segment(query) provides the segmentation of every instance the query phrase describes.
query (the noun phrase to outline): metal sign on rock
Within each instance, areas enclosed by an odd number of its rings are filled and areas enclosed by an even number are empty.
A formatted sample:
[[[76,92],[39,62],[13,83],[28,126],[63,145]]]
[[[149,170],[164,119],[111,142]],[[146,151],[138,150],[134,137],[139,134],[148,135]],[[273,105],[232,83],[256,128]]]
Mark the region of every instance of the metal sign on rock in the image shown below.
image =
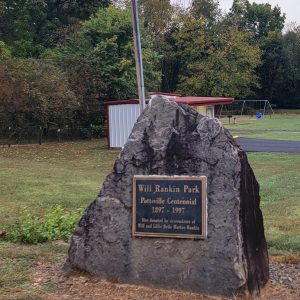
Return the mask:
[[[206,239],[207,222],[206,185],[207,180],[205,176],[159,176],[153,175],[151,176],[134,176],[133,181],[133,227],[132,225],[133,236],[146,237],[186,238],[197,239]]]

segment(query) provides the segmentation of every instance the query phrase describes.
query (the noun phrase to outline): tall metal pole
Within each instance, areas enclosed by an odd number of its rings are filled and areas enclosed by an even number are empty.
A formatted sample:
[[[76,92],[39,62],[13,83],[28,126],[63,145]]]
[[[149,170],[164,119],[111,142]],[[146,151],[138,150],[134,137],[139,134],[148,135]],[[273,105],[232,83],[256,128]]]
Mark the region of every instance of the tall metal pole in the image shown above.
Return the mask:
[[[145,106],[145,92],[144,83],[143,68],[142,55],[142,51],[140,37],[139,22],[138,15],[138,11],[137,0],[131,0],[132,18],[133,33],[134,41],[135,52],[136,70],[137,75],[138,91],[139,97],[140,111],[140,115],[143,110],[144,110]]]

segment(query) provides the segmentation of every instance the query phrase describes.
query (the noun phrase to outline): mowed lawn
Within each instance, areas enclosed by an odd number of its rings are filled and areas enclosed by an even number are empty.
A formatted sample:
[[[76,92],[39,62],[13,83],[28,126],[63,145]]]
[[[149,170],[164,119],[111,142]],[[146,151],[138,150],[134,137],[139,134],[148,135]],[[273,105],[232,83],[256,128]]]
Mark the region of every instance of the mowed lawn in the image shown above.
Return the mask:
[[[118,151],[107,151],[106,140],[85,141],[62,143],[4,148],[0,148],[0,231],[10,232],[13,224],[19,220],[25,208],[34,215],[40,216],[45,215],[56,203],[68,210],[75,210],[79,208],[84,208],[95,199],[105,177],[111,170]],[[65,261],[68,248],[68,244],[62,241],[57,241],[36,245],[24,245],[5,242],[0,238],[0,299],[15,299],[39,299],[36,292],[40,287],[33,287],[31,283],[33,279],[34,270],[41,264],[61,267]],[[9,298],[16,294],[16,298]]]
[[[107,150],[106,140],[95,140],[64,143],[56,143],[38,146],[26,146],[6,148],[0,148],[0,230],[9,231],[12,225],[18,221],[21,212],[27,207],[33,215],[43,215],[55,204],[59,204],[69,210],[84,208],[95,199],[105,177],[110,171],[119,152]],[[267,154],[253,153],[247,155],[261,186],[261,205],[264,215],[266,235],[271,255],[300,259],[300,154]],[[20,288],[25,299],[26,293],[31,293],[32,288],[30,284],[32,269],[41,263],[56,264],[62,264],[66,257],[68,244],[60,241],[36,245],[23,245],[6,242],[0,240],[0,295],[5,292],[9,294],[13,288]]]
[[[38,214],[43,213],[55,204],[59,204],[68,209],[74,209],[87,206],[96,196],[105,177],[109,173],[112,168],[113,163],[118,153],[117,151],[108,151],[105,140],[99,141],[86,141],[63,143],[57,143],[41,145],[25,146],[6,148],[0,148],[0,228],[5,228],[17,220],[19,214],[25,207]]]
[[[264,139],[289,140],[300,141],[300,109],[298,110],[288,111],[288,113],[282,113],[282,111],[276,112],[271,117],[265,116],[260,119],[255,118],[255,116],[235,116],[235,122],[232,117],[229,124],[228,118],[224,117],[221,120],[224,126],[229,129],[234,136]]]

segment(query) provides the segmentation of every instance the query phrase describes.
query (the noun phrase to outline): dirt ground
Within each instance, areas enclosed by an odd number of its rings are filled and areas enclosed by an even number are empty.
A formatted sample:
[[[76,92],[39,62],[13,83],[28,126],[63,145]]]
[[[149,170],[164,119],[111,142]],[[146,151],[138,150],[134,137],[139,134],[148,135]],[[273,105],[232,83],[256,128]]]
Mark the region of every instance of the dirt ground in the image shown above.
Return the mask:
[[[138,286],[118,283],[99,279],[82,272],[74,271],[67,275],[63,275],[60,264],[56,266],[39,264],[32,268],[32,277],[31,279],[32,285],[30,294],[24,294],[24,290],[20,289],[7,289],[0,297],[1,300],[22,299],[41,299],[45,300],[62,299],[81,299],[94,299],[109,300],[113,299],[122,300],[178,300],[184,299],[193,300],[208,299],[212,300],[231,299],[253,299],[252,297],[244,295],[234,295],[229,298],[216,297],[178,291],[159,289],[151,287]],[[296,300],[300,299],[300,264],[284,264],[270,264],[270,281],[263,290],[260,299],[277,300]]]

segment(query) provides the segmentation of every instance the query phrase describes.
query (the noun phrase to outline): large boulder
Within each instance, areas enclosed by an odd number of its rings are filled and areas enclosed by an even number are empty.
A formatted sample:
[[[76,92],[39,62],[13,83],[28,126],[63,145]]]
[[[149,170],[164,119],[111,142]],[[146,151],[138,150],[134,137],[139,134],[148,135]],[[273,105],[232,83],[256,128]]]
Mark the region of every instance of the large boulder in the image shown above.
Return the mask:
[[[263,218],[260,208],[259,186],[245,154],[218,120],[202,116],[188,105],[178,104],[165,97],[155,97],[137,121],[125,146],[116,161],[112,172],[108,175],[96,200],[87,208],[72,237],[67,264],[107,279],[113,279],[129,283],[154,285],[160,287],[223,295],[230,295],[238,290],[244,290],[257,295],[268,280],[268,257],[263,225]],[[142,238],[132,237],[132,207],[133,175],[207,175],[207,240],[199,240],[163,238]]]

